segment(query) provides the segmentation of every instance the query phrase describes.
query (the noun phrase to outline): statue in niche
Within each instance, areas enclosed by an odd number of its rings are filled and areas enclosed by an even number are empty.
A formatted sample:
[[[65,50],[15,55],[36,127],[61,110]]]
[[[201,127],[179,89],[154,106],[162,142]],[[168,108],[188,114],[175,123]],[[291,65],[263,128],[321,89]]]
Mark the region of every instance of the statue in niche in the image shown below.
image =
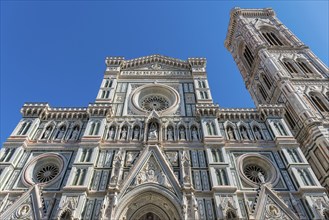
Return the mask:
[[[70,140],[76,140],[78,138],[79,130],[79,126],[75,126],[73,129],[72,133],[71,134]]]
[[[121,133],[121,140],[126,140],[127,136],[127,131],[126,127],[123,127]]]
[[[48,126],[45,131],[42,137],[42,139],[45,139],[49,138],[51,130],[52,130],[52,127],[50,126]]]
[[[180,134],[180,140],[185,140],[185,129],[182,127],[180,127],[179,136]]]
[[[257,140],[262,140],[263,138],[259,128],[256,126],[254,128],[254,133]]]
[[[190,178],[189,174],[190,170],[190,160],[188,155],[186,151],[183,151],[181,159],[183,166],[183,176],[184,182],[190,182]]]
[[[114,140],[115,135],[115,131],[113,126],[111,126],[108,133],[108,139],[113,140]]]
[[[167,140],[169,141],[173,141],[173,130],[171,126],[169,126],[167,130]]]
[[[62,126],[59,130],[57,134],[57,135],[56,139],[62,139],[64,135],[66,128],[65,130],[65,126]]]
[[[133,140],[138,140],[139,138],[139,127],[136,126],[134,129],[133,136]]]
[[[249,139],[247,131],[245,127],[243,126],[241,126],[240,130],[242,138],[245,140],[248,140]]]
[[[116,183],[117,182],[120,171],[122,158],[122,153],[120,149],[115,156],[114,159],[113,163],[114,167],[114,171],[112,177],[111,176],[111,181],[112,183]]]
[[[199,140],[197,130],[194,126],[192,129],[192,140],[195,141]]]
[[[152,122],[150,125],[149,130],[149,136],[148,134],[149,139],[157,139],[157,127],[156,123]]]
[[[233,129],[230,125],[227,129],[227,133],[230,140],[235,140],[236,139],[235,136]]]

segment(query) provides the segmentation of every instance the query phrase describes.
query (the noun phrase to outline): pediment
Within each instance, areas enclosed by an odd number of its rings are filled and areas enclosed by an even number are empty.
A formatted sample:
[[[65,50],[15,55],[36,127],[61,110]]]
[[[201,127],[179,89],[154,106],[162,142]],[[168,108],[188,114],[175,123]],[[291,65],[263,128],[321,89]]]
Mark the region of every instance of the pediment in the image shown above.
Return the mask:
[[[136,188],[152,185],[158,187],[161,189],[163,187],[175,194],[179,196],[180,194],[180,185],[169,163],[165,157],[162,153],[158,146],[147,146],[142,154],[135,163],[128,176],[122,185],[122,190],[120,190],[123,194],[119,196],[123,196],[130,191]]]
[[[258,197],[256,206],[254,211],[255,215],[255,219],[275,219],[294,220],[298,220],[299,218],[287,205],[278,195],[265,184],[261,186],[260,192]]]
[[[39,189],[38,185],[34,185],[27,191],[21,196],[12,204],[0,215],[0,219],[40,219],[43,217],[41,211],[43,209],[40,196]]]

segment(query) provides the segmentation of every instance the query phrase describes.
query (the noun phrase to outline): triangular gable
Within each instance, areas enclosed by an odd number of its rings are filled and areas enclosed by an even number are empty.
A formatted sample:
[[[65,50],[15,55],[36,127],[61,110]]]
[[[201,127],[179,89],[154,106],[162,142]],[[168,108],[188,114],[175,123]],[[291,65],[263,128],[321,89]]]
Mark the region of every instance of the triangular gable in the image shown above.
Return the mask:
[[[299,218],[286,204],[278,195],[265,184],[264,183],[261,187],[256,206],[254,212],[254,218],[257,219],[287,219],[298,220]]]
[[[130,71],[139,71],[137,70],[146,71],[189,71],[190,69],[190,64],[186,61],[169,57],[161,55],[153,55],[149,56],[146,56],[134,59],[124,61],[121,65],[121,70]]]
[[[138,159],[126,179],[122,185],[121,190],[122,194],[118,196],[123,196],[129,191],[137,187],[142,186],[146,184],[155,184],[165,188],[171,191],[179,197],[180,197],[180,185],[176,177],[164,155],[162,153],[158,146],[147,146],[144,150],[142,154]]]
[[[41,219],[43,216],[43,211],[42,200],[40,197],[40,190],[38,185],[34,185],[20,197],[8,208],[0,215],[0,219]]]

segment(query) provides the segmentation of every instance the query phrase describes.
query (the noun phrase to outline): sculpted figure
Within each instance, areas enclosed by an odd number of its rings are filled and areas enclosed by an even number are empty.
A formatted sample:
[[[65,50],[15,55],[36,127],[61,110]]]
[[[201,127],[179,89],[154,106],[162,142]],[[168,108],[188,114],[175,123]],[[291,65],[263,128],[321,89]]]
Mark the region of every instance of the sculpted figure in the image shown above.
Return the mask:
[[[157,137],[157,127],[155,123],[151,123],[149,131],[149,138],[152,139],[156,139]]]
[[[235,140],[235,137],[234,132],[232,127],[228,127],[227,130],[228,136],[230,140]]]
[[[246,140],[249,139],[246,129],[243,125],[240,130],[241,132],[242,138]]]
[[[193,127],[192,132],[192,140],[194,141],[198,140],[198,136],[197,131],[195,127]]]
[[[256,137],[257,140],[262,140],[263,138],[258,127],[255,126],[254,129],[254,133]]]
[[[50,126],[48,126],[45,131],[43,135],[42,139],[47,139],[49,136],[52,129],[52,127]]]
[[[126,140],[127,136],[127,132],[126,127],[123,127],[122,131],[121,132],[121,140]]]
[[[62,138],[64,135],[65,130],[65,126],[62,126],[58,132],[56,139],[62,139]]]
[[[111,126],[111,127],[108,134],[108,139],[113,140],[114,140],[115,135],[115,131],[113,126]]]
[[[139,128],[137,127],[135,127],[133,135],[133,140],[138,140],[139,138]]]
[[[79,127],[77,126],[75,126],[72,132],[70,139],[72,140],[76,140],[78,137],[79,131]]]
[[[257,174],[259,179],[263,185],[264,182],[265,184],[265,179],[264,175],[260,172],[258,172],[258,174]]]
[[[185,130],[182,126],[180,129],[180,140],[185,140]]]
[[[169,128],[168,126],[167,135],[167,140],[169,141],[173,141],[173,131],[171,125]]]

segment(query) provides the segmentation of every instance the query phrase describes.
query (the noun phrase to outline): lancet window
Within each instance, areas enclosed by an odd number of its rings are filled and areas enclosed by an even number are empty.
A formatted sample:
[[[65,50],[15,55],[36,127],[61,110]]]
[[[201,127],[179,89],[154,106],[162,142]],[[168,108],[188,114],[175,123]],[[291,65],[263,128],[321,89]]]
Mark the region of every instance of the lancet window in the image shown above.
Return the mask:
[[[27,121],[23,122],[18,132],[17,131],[17,135],[26,135],[26,134],[29,129],[31,125],[31,121],[29,121],[25,122]]]
[[[15,148],[7,148],[2,155],[0,159],[0,162],[9,162],[11,158],[15,151]]]
[[[277,35],[271,31],[264,31],[264,30],[260,33],[262,33],[262,35],[271,46],[282,46],[284,45]]]
[[[228,182],[226,173],[224,169],[216,169],[216,176],[218,185],[228,185]]]
[[[83,149],[81,154],[80,161],[81,162],[90,162],[91,157],[92,155],[92,151],[94,150],[90,149]]]
[[[308,186],[313,185],[313,182],[308,171],[304,169],[300,169],[299,171],[298,169],[299,174],[304,185]]]
[[[318,109],[322,112],[329,112],[329,110],[327,106],[324,102],[319,96],[320,95],[315,94],[311,94],[310,97],[312,101]]]
[[[80,169],[76,169],[75,173],[74,174],[74,178],[72,184],[73,185],[82,185],[84,184],[84,180],[87,172],[87,169],[82,168]]]
[[[100,127],[100,122],[98,121],[94,121],[96,122],[92,122],[90,126],[89,136],[90,135],[98,135]]]
[[[290,157],[294,163],[298,163],[302,162],[298,153],[296,149],[287,149],[287,153],[288,152]]]
[[[261,85],[258,85],[258,89],[264,101],[265,100],[267,99],[267,94],[264,89]]]
[[[264,74],[261,75],[263,80],[265,84],[268,89],[271,89],[272,84],[266,74],[262,73]]]
[[[220,149],[213,149],[211,150],[213,161],[214,162],[221,162],[225,161],[223,159],[223,155]]]
[[[243,55],[249,66],[249,67],[253,67],[252,66],[254,60],[254,57],[251,52],[248,46],[246,45],[244,50]]]

